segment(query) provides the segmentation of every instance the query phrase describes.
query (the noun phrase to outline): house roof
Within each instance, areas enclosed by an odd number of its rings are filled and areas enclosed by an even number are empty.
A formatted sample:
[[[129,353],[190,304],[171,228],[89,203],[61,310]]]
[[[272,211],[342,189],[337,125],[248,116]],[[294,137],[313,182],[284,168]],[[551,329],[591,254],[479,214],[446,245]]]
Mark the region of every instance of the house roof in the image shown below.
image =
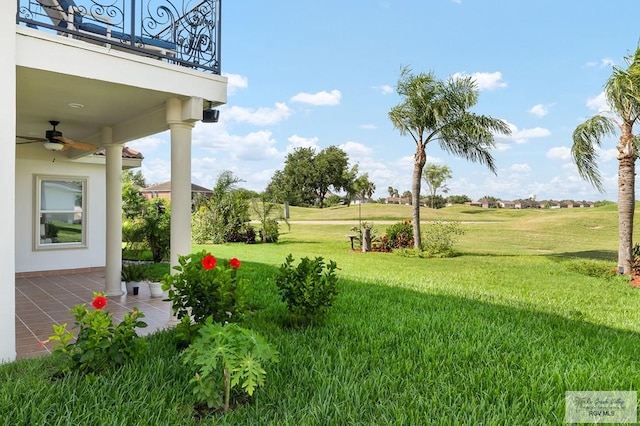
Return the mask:
[[[141,190],[143,192],[149,192],[153,191],[158,192],[171,192],[171,181],[166,182],[150,186]],[[191,186],[191,191],[193,192],[212,193],[213,191],[209,189],[203,187],[192,183]]]
[[[139,159],[144,159],[143,155],[140,152],[125,146],[123,146],[122,154],[122,158]],[[95,152],[94,155],[98,155],[103,156],[105,155],[105,149],[101,149],[101,150]]]

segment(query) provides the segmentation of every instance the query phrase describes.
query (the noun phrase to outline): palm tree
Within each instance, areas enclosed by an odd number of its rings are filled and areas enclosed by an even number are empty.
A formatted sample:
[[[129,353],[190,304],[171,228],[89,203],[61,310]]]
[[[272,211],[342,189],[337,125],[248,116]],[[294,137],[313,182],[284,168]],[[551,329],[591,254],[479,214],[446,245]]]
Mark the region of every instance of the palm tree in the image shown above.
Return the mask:
[[[451,154],[486,165],[492,172],[496,173],[496,167],[490,151],[494,144],[494,133],[511,134],[507,122],[487,116],[475,114],[467,111],[478,102],[478,90],[475,81],[470,77],[452,78],[445,82],[436,79],[433,73],[422,73],[416,76],[412,74],[410,69],[404,67],[397,85],[397,93],[405,99],[388,113],[393,126],[399,130],[401,135],[410,134],[416,145],[416,151],[414,155],[414,169],[412,178],[414,246],[419,249],[421,245],[420,228],[420,196],[422,172],[426,161],[426,145],[433,141],[438,141],[440,148]]]
[[[638,123],[640,116],[640,45],[633,56],[626,57],[627,70],[614,65],[612,74],[604,86],[604,92],[610,111],[597,114],[578,126],[573,134],[572,157],[581,177],[589,182],[602,193],[603,189],[602,180],[597,164],[598,155],[596,149],[601,146],[602,139],[607,136],[616,134],[618,128],[621,134],[616,146],[618,162],[618,215],[619,237],[618,266],[624,274],[631,274],[633,223],[635,204],[635,162],[638,156],[637,151],[638,140],[633,133],[633,126]]]

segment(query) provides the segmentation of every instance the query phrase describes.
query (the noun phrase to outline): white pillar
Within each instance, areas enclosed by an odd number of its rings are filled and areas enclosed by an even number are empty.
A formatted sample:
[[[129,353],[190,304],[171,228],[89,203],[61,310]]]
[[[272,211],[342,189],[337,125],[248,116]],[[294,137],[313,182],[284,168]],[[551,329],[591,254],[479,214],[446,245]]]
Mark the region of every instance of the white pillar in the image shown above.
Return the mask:
[[[178,265],[178,256],[188,255],[191,251],[191,133],[194,126],[192,122],[183,120],[183,104],[179,99],[174,98],[167,100],[167,122],[170,128],[171,144],[171,221],[170,262],[172,271],[174,266]]]
[[[0,234],[2,238],[0,245],[0,325],[0,363],[12,361],[16,359],[15,288],[15,179],[15,170],[16,154],[15,149],[16,125],[16,62],[16,27],[15,23],[16,9],[16,2],[4,2],[3,7],[3,12],[0,16],[0,39],[3,43],[3,59],[0,63],[0,91],[3,95],[3,100],[0,104],[0,140],[2,144],[2,154],[0,158],[0,197],[4,208],[0,209]]]
[[[108,127],[104,127],[102,139],[105,146],[106,160],[106,248],[105,271],[105,292],[107,296],[122,296],[121,279],[122,247],[122,184],[121,180],[122,164],[122,145],[118,144],[112,144],[112,129]]]

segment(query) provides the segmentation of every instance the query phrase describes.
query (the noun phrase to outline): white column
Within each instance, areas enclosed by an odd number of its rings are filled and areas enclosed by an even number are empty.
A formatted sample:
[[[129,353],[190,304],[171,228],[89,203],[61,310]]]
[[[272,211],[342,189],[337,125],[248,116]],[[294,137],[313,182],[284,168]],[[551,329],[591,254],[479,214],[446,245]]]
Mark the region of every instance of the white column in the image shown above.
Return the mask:
[[[174,266],[178,265],[178,256],[188,255],[191,251],[191,133],[194,126],[192,122],[183,120],[183,105],[179,99],[173,98],[167,102],[167,120],[170,129],[171,143],[171,223],[170,262],[172,271]]]
[[[103,144],[105,145],[106,161],[106,248],[105,271],[105,292],[107,296],[122,296],[121,281],[122,245],[122,184],[121,180],[122,164],[122,145],[118,144],[112,144],[112,129],[106,126],[103,130]]]
[[[0,247],[0,363],[12,361],[16,359],[15,320],[15,191],[15,166],[16,108],[16,65],[15,61],[16,29],[15,21],[16,11],[16,2],[4,2],[3,7],[3,12],[0,16],[0,39],[3,43],[3,59],[0,63],[0,91],[3,95],[4,102],[0,102],[0,141],[2,141],[2,154],[0,158],[0,197],[4,208],[0,209],[0,234],[3,238]]]
[[[0,65],[0,92],[5,102],[0,102],[0,145],[2,145],[2,154],[0,158],[0,198],[4,208],[0,209],[0,234],[2,238],[0,245],[0,325],[0,363],[16,360],[16,324],[15,320],[16,308],[15,292],[16,288],[15,274],[16,268],[15,232],[16,226],[16,177],[16,71],[16,2],[5,2],[0,18],[0,39],[4,45]]]

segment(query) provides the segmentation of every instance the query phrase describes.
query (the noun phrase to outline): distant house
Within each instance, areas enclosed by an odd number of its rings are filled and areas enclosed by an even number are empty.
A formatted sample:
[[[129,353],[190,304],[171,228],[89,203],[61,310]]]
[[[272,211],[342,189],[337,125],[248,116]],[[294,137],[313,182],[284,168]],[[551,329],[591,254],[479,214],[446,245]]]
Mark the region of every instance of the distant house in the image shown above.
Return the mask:
[[[146,198],[150,200],[156,198],[161,198],[171,201],[171,180],[163,183],[155,185],[150,186],[141,190],[141,194]],[[209,198],[213,195],[213,191],[204,187],[191,183],[191,199],[193,200],[196,196],[200,195]]]
[[[386,200],[386,204],[393,204],[408,205],[412,204],[411,202],[411,198],[405,197],[406,198],[398,197],[387,197]]]

